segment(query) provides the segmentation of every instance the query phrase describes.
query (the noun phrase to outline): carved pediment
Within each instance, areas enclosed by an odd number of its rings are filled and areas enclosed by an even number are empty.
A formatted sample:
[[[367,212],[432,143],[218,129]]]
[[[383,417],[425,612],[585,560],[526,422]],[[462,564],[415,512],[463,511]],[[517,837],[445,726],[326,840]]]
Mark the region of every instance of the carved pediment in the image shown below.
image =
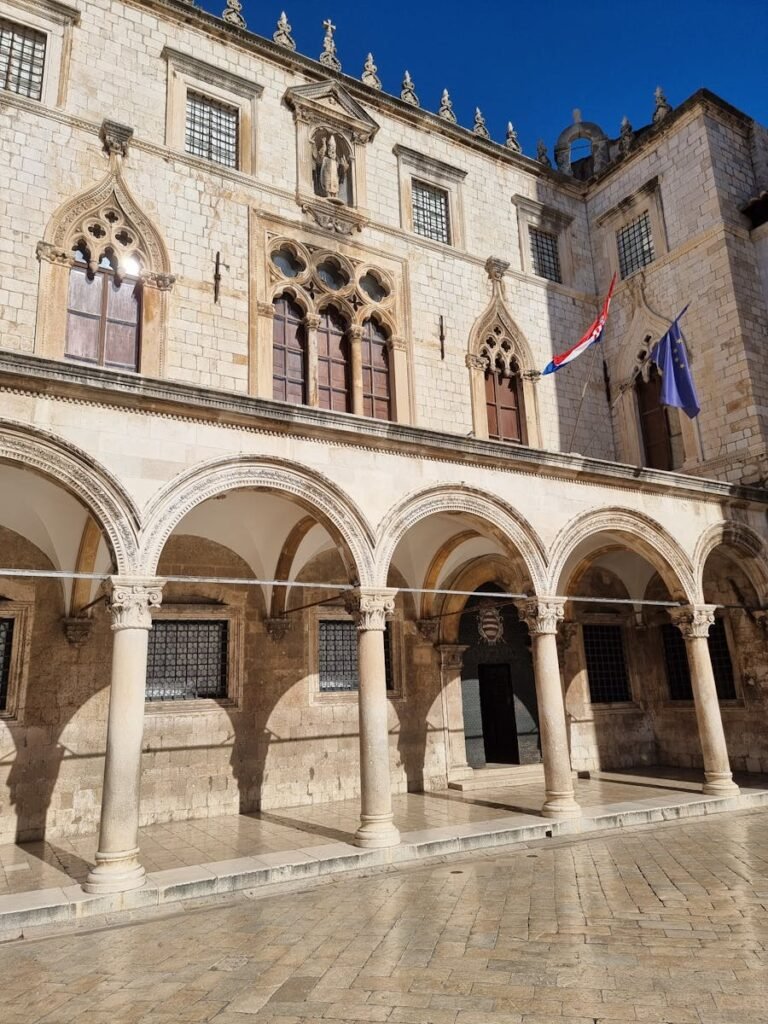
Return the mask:
[[[363,142],[369,142],[379,130],[379,125],[367,112],[361,104],[355,99],[337,82],[331,80],[313,84],[289,88],[284,97],[286,104],[300,117],[310,122],[332,123],[338,127],[350,129]]]

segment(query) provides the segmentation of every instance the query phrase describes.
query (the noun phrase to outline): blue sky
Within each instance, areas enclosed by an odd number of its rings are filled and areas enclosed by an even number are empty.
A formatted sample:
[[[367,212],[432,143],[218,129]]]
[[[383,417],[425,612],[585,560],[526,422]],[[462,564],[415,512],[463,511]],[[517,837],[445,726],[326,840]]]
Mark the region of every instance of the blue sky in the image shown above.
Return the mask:
[[[575,5],[560,0],[520,3],[458,2],[371,2],[341,0],[244,0],[244,13],[250,30],[270,37],[284,4],[300,52],[316,59],[322,48],[323,20],[329,16],[337,27],[337,45],[344,72],[359,78],[366,52],[372,50],[386,91],[398,95],[404,69],[411,71],[422,106],[436,112],[443,87],[448,87],[461,125],[472,126],[475,106],[483,111],[493,138],[502,141],[507,120],[513,120],[525,152],[533,156],[538,137],[544,138],[551,151],[555,138],[572,120],[573,107],[581,108],[583,119],[598,122],[611,137],[616,136],[625,113],[636,128],[651,120],[654,86],[661,84],[674,107],[703,85],[760,121],[768,124],[768,2],[764,0],[670,0],[644,4],[622,0],[590,0]],[[201,7],[220,15],[226,0],[202,0]]]

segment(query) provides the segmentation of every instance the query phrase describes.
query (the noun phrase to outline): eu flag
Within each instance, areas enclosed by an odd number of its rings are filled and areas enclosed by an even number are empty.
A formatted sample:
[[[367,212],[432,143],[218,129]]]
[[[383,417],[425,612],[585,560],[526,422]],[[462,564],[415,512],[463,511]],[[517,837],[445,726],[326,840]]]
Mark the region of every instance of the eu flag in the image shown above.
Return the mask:
[[[665,335],[659,340],[651,351],[650,358],[657,366],[661,376],[660,404],[680,408],[692,419],[701,411],[695,387],[691,375],[687,355],[680,331],[679,322],[688,307],[686,306],[674,321]]]

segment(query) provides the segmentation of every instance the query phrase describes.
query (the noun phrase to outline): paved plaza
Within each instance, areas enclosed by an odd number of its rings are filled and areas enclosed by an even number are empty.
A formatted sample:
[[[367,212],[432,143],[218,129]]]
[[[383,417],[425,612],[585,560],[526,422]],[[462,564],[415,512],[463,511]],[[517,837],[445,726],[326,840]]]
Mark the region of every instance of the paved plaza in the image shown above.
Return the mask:
[[[447,860],[272,888],[119,916],[120,927],[94,927],[93,923],[3,944],[0,960],[0,1020],[5,1024],[188,1024],[192,1022],[298,1024],[322,1020],[403,1024],[578,1024],[642,1021],[664,1024],[748,1024],[768,1021],[768,812],[757,809],[536,842]]]

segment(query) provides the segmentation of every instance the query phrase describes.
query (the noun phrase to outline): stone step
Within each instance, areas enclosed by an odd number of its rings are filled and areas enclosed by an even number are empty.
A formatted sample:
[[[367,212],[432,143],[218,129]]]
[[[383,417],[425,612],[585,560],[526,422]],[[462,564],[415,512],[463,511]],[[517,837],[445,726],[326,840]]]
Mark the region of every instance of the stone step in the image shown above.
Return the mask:
[[[449,782],[449,788],[461,792],[500,787],[508,787],[540,783],[544,784],[544,771],[542,763],[522,765],[496,765],[473,769],[471,777]]]

